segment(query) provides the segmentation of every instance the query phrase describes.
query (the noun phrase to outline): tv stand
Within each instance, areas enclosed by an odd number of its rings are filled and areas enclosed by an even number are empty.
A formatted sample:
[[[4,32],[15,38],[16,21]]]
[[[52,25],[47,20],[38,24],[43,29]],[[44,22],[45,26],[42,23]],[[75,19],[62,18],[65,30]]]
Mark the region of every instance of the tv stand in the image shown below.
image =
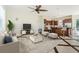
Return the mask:
[[[30,30],[26,30],[26,34],[30,34]]]

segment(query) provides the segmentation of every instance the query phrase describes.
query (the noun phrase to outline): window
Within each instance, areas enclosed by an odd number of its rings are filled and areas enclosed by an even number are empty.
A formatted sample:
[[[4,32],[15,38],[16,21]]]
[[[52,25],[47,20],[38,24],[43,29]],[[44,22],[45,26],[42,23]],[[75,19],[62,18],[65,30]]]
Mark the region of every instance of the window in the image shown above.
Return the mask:
[[[5,31],[5,9],[4,11],[3,6],[0,6],[0,32],[3,31]]]

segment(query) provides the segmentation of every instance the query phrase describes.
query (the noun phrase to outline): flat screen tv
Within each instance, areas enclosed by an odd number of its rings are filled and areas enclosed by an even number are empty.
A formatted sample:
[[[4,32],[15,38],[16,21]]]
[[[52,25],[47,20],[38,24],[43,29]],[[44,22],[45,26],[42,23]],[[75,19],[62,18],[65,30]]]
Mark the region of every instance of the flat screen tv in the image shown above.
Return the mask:
[[[31,28],[31,24],[23,24],[23,30],[30,30]]]

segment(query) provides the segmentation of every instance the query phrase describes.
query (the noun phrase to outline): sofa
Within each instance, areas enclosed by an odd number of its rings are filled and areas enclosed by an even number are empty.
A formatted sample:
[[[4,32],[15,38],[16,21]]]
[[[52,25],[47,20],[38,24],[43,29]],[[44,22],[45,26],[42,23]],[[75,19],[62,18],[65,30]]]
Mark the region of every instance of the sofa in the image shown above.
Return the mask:
[[[49,32],[48,37],[53,38],[58,38],[58,34],[56,33],[50,33]]]
[[[0,53],[18,53],[19,51],[19,46],[20,42],[18,40],[16,36],[13,36],[12,38],[12,42],[7,43],[5,44],[3,43],[4,41],[5,34],[1,33],[0,34]]]
[[[56,33],[50,33],[45,31],[41,33],[43,34],[41,35],[51,38],[58,38],[58,34]]]

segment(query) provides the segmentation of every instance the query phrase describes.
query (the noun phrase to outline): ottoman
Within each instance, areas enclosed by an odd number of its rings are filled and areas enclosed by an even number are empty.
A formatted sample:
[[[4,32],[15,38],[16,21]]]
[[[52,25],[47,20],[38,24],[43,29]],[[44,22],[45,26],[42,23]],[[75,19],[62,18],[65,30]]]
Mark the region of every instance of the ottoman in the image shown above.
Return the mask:
[[[50,33],[49,32],[48,37],[53,38],[58,38],[58,34],[54,33]]]

